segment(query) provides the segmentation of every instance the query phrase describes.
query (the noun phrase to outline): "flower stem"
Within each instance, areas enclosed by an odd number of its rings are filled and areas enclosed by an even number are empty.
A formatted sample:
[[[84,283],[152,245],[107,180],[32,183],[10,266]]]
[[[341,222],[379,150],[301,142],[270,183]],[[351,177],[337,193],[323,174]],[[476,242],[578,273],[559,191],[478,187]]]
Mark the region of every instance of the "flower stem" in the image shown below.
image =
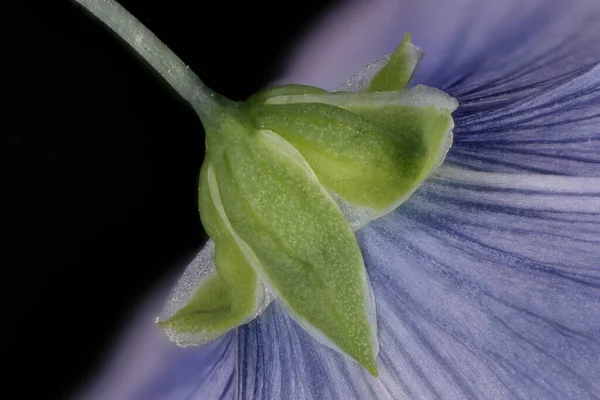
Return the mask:
[[[197,113],[204,124],[211,124],[215,123],[214,119],[222,108],[222,103],[228,101],[208,88],[188,66],[147,28],[124,8],[114,0],[74,0],[106,25],[127,43],[140,55],[180,94],[182,98],[189,102]]]

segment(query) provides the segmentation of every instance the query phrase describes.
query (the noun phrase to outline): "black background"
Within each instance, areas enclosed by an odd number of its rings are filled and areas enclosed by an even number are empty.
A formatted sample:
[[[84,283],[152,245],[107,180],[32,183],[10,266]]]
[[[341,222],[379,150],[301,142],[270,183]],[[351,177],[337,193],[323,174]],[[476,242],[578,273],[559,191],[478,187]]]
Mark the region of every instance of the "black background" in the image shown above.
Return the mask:
[[[64,398],[96,369],[126,320],[148,292],[193,253],[206,239],[198,217],[196,201],[197,176],[204,154],[202,127],[192,110],[122,43],[71,1],[17,2],[4,8],[2,19],[2,116],[1,151],[2,215],[2,353],[4,391],[15,384],[17,398]],[[120,2],[183,59],[212,89],[234,100],[244,100],[278,74],[295,38],[332,2],[316,1],[268,3],[188,0],[125,0]]]

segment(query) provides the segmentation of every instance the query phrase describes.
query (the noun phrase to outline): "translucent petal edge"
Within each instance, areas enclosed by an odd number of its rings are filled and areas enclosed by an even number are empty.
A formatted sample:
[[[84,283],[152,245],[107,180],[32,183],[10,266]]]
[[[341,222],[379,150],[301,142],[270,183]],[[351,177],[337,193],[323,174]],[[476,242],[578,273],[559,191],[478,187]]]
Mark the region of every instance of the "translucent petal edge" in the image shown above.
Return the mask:
[[[266,100],[265,104],[279,105],[309,103],[321,103],[349,109],[367,106],[407,105],[421,108],[433,106],[438,110],[447,110],[452,113],[459,106],[458,101],[454,98],[442,91],[425,85],[417,85],[417,86],[399,91],[381,92],[352,93],[324,94],[307,94],[275,96]]]

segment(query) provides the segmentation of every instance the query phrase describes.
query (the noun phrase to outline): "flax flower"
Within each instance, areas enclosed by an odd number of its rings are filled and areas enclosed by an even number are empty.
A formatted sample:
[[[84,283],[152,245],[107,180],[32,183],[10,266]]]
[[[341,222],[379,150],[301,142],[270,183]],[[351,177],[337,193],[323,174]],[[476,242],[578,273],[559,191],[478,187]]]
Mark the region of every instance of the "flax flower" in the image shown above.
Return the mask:
[[[376,303],[379,377],[374,377],[354,361],[317,341],[293,319],[278,301],[259,309],[250,321],[199,347],[177,348],[154,326],[152,316],[161,314],[166,295],[162,291],[150,301],[101,376],[84,391],[81,398],[148,399],[506,399],[600,399],[600,116],[600,2],[545,0],[522,2],[513,0],[404,1],[350,2],[331,12],[301,43],[279,83],[309,84],[327,89],[357,90],[378,64],[367,64],[393,51],[405,32],[412,32],[413,40],[425,52],[410,86],[421,84],[440,89],[460,101],[454,115],[454,142],[443,162],[398,209],[363,226],[356,233]],[[213,259],[214,246],[210,241],[187,269],[182,282],[193,282]],[[352,74],[367,63],[359,75]]]

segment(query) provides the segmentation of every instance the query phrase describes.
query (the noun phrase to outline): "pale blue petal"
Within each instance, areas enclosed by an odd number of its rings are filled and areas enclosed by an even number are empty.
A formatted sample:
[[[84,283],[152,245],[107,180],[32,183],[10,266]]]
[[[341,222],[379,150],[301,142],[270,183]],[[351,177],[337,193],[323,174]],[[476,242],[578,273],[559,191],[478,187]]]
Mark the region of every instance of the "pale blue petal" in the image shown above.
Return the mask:
[[[515,0],[448,0],[406,1],[409,18],[403,20],[403,29],[415,30],[414,41],[425,50],[430,57],[424,58],[415,78],[415,83],[425,82],[430,85],[447,90],[463,99],[480,99],[488,97],[525,95],[533,90],[532,86],[544,86],[555,82],[562,74],[572,72],[583,66],[600,60],[600,26],[597,22],[600,15],[600,3],[594,0],[534,0],[526,2]]]
[[[461,352],[469,356],[463,363],[455,358],[451,369],[464,379],[474,376],[468,365],[477,365],[477,372],[510,392],[509,398],[579,399],[600,397],[600,195],[600,178],[586,178],[476,173],[447,168],[423,188],[396,216],[377,225],[387,233],[387,250],[396,249],[393,255],[382,251],[386,242],[374,243],[372,257],[384,264],[391,263],[403,266],[397,274],[398,287],[388,283],[391,292],[407,292],[403,307],[410,301],[414,301],[413,311],[421,310],[417,325],[429,320],[442,337],[448,340],[441,347],[450,360]],[[495,384],[481,390],[494,393]]]
[[[127,344],[127,351],[154,361],[156,368],[131,391],[117,391],[122,399],[258,399],[461,399],[466,398],[493,399],[600,399],[600,278],[600,179],[544,175],[504,174],[469,171],[445,166],[397,211],[358,232],[376,298],[380,339],[379,380],[368,375],[360,367],[314,340],[275,303],[262,316],[219,340],[198,348],[165,347],[163,342],[136,349],[140,338]],[[125,372],[128,377],[146,364],[139,363]],[[86,396],[101,399],[107,396]]]
[[[464,100],[456,116],[455,140],[454,146],[447,156],[449,162],[482,170],[513,172],[525,171],[584,176],[600,176],[600,64],[580,66],[570,74],[557,76],[561,82],[537,91],[523,99],[503,106],[491,106],[481,109],[481,100]],[[510,82],[516,91],[522,88],[515,82]]]
[[[242,367],[240,376],[254,383],[240,386],[241,398],[271,398],[283,393],[291,399],[505,398],[576,399],[600,398],[600,222],[600,179],[557,176],[491,174],[477,171],[464,172],[451,167],[432,179],[393,215],[365,228],[359,234],[376,297],[381,345],[381,377],[377,381],[312,341],[277,308],[272,308],[265,316],[240,330],[241,360],[253,360]],[[566,175],[599,176],[598,171],[598,57],[599,31],[588,23],[592,8],[545,9],[534,3],[502,27],[512,36],[499,46],[500,26],[485,37],[497,46],[495,54],[471,43],[453,62],[442,54],[421,73],[420,81],[446,87],[463,101],[457,116],[456,142],[448,158],[455,164],[488,171],[542,172]],[[525,35],[533,32],[546,37],[554,52],[540,45],[542,39]],[[490,14],[483,10],[482,25],[491,28]],[[548,40],[557,37],[572,44],[569,48]],[[436,64],[444,64],[446,71],[434,68]],[[531,39],[526,43],[516,42],[516,38]]]
[[[131,395],[130,400],[171,400],[194,399],[225,399],[234,398],[236,381],[233,374],[235,362],[235,350],[236,344],[233,332],[200,347],[182,349],[178,348],[163,359],[155,374],[151,377]]]
[[[593,0],[435,0],[377,0],[372,2],[356,1],[345,3],[343,7],[334,8],[298,45],[280,82],[311,84],[333,90],[363,65],[393,51],[406,31],[413,33],[413,42],[425,52],[415,76],[413,84],[425,84],[449,91],[463,100],[492,96],[525,95],[531,91],[530,85],[542,86],[553,83],[562,73],[568,73],[600,59],[600,2]],[[518,93],[513,92],[516,87],[520,88]]]
[[[553,176],[494,174],[444,168],[397,212],[363,229],[359,235],[376,296],[381,347],[379,379],[372,378],[355,365],[314,341],[277,306],[273,306],[261,317],[238,331],[238,399],[432,399],[494,398],[591,399],[600,397],[600,185],[600,179]]]
[[[135,317],[119,342],[112,350],[101,371],[94,379],[74,393],[73,399],[90,400],[174,400],[199,398],[204,399],[217,399],[231,394],[233,389],[232,380],[228,373],[234,369],[233,335],[227,335],[203,346],[182,348],[177,346],[168,339],[163,330],[157,327],[154,321],[164,307],[171,288],[176,282],[170,278],[140,306]],[[179,270],[178,266],[173,266],[174,270]]]

